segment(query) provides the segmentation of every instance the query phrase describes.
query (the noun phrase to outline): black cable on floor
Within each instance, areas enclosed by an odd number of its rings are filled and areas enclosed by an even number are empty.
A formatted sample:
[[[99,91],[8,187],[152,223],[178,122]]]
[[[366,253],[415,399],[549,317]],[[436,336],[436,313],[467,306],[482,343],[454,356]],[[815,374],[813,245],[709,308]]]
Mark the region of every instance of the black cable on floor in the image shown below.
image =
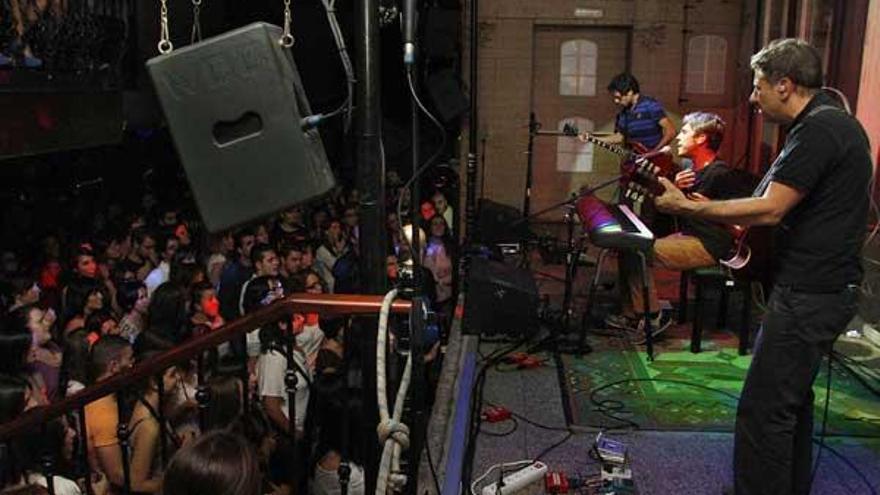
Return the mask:
[[[512,424],[512,426],[509,430],[501,432],[494,432],[481,429],[480,432],[482,434],[494,437],[505,437],[510,435],[517,431],[519,424],[516,417],[511,416],[510,420]]]
[[[823,430],[820,439],[812,438],[812,441],[820,445],[820,449],[812,476],[815,476],[815,472],[818,466],[818,457],[823,449],[827,450],[840,460],[856,473],[869,489],[873,495],[878,495],[873,486],[861,470],[846,457],[824,443],[824,437],[827,435],[825,431],[829,409],[831,364],[829,360],[829,375],[826,387],[826,396],[825,413],[823,416]],[[728,397],[738,402],[739,397],[723,390],[707,386],[697,383],[680,380],[641,378],[633,378],[611,382],[595,389],[590,395],[591,402],[601,407],[602,402],[595,400],[595,394],[600,391],[605,389],[622,383],[633,382],[658,382],[671,383],[708,390]],[[620,418],[608,413],[607,416],[618,421],[635,424],[636,423],[626,418]]]
[[[569,431],[565,437],[561,440],[553,444],[545,449],[536,456],[534,458],[535,461],[539,461],[546,455],[552,451],[565,443],[569,440],[574,436],[573,432]]]
[[[424,445],[424,450],[426,453],[429,466],[430,470],[434,483],[437,495],[441,495],[442,493],[435,467],[432,459],[431,452],[429,446],[429,442],[425,440]]]

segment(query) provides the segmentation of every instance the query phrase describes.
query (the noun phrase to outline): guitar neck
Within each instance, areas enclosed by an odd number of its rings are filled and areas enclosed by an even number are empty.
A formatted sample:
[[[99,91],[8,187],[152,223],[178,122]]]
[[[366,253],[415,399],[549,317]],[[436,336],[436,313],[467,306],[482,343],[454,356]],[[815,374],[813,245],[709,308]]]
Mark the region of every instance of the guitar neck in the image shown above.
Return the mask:
[[[613,144],[608,143],[603,141],[588,134],[586,134],[585,139],[589,142],[606,150],[619,155],[625,158],[630,158],[634,153],[620,146]]]

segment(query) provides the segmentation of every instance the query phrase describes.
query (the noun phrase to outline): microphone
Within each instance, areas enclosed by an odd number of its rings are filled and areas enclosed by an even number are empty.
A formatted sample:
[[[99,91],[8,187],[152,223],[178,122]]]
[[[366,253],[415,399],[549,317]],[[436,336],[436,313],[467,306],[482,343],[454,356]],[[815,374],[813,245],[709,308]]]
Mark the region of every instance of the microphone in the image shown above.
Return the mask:
[[[415,62],[415,47],[417,23],[417,0],[403,0],[402,6],[403,28],[403,37],[404,65],[413,65]]]

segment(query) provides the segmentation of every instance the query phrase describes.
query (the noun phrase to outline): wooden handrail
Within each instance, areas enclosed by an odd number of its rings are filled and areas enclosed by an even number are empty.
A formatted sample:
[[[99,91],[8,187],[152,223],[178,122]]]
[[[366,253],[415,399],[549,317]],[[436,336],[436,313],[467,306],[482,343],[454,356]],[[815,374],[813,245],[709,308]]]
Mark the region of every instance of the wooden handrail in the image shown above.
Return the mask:
[[[102,397],[132,386],[151,376],[155,376],[172,365],[194,358],[202,352],[267,324],[296,313],[320,313],[326,315],[379,313],[384,296],[332,294],[293,294],[259,310],[235,320],[216,330],[191,339],[170,350],[166,351],[98,383],[91,385],[71,396],[48,405],[30,409],[15,419],[0,425],[0,442],[6,439],[71,411],[77,410]],[[395,313],[408,313],[412,304],[407,300],[396,300],[392,305],[391,311]]]

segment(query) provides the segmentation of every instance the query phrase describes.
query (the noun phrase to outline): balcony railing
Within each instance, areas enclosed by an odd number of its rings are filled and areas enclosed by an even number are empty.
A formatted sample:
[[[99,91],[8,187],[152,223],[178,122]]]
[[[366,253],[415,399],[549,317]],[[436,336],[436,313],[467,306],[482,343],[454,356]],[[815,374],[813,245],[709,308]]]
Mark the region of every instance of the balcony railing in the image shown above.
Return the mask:
[[[251,314],[246,315],[216,330],[193,338],[165,352],[159,354],[111,377],[90,386],[71,396],[45,406],[33,408],[11,421],[0,425],[0,449],[13,438],[26,433],[38,432],[50,421],[72,412],[78,412],[80,436],[80,442],[77,454],[82,466],[89,466],[85,427],[85,406],[107,395],[126,391],[147,379],[158,375],[171,366],[196,360],[198,394],[196,398],[200,411],[204,411],[208,406],[210,399],[201,361],[204,354],[221,344],[243,336],[248,332],[291,316],[295,313],[319,313],[323,315],[364,315],[378,313],[382,305],[382,296],[329,294],[322,295],[294,294],[276,302]],[[52,479],[55,467],[49,459],[42,466],[50,495],[54,494]],[[410,301],[398,300],[391,305],[391,313],[406,313],[410,311]],[[118,418],[120,448],[127,449],[126,424],[123,418]],[[123,449],[123,468],[125,472],[125,486],[121,487],[126,494],[131,492],[126,454]],[[293,387],[288,383],[290,407],[290,431],[295,431],[294,424]],[[294,361],[291,357],[288,361],[287,377],[295,374]],[[162,409],[160,404],[158,421],[163,424]],[[204,415],[200,414],[201,428],[205,428]],[[91,485],[86,483],[86,491],[91,494]]]

